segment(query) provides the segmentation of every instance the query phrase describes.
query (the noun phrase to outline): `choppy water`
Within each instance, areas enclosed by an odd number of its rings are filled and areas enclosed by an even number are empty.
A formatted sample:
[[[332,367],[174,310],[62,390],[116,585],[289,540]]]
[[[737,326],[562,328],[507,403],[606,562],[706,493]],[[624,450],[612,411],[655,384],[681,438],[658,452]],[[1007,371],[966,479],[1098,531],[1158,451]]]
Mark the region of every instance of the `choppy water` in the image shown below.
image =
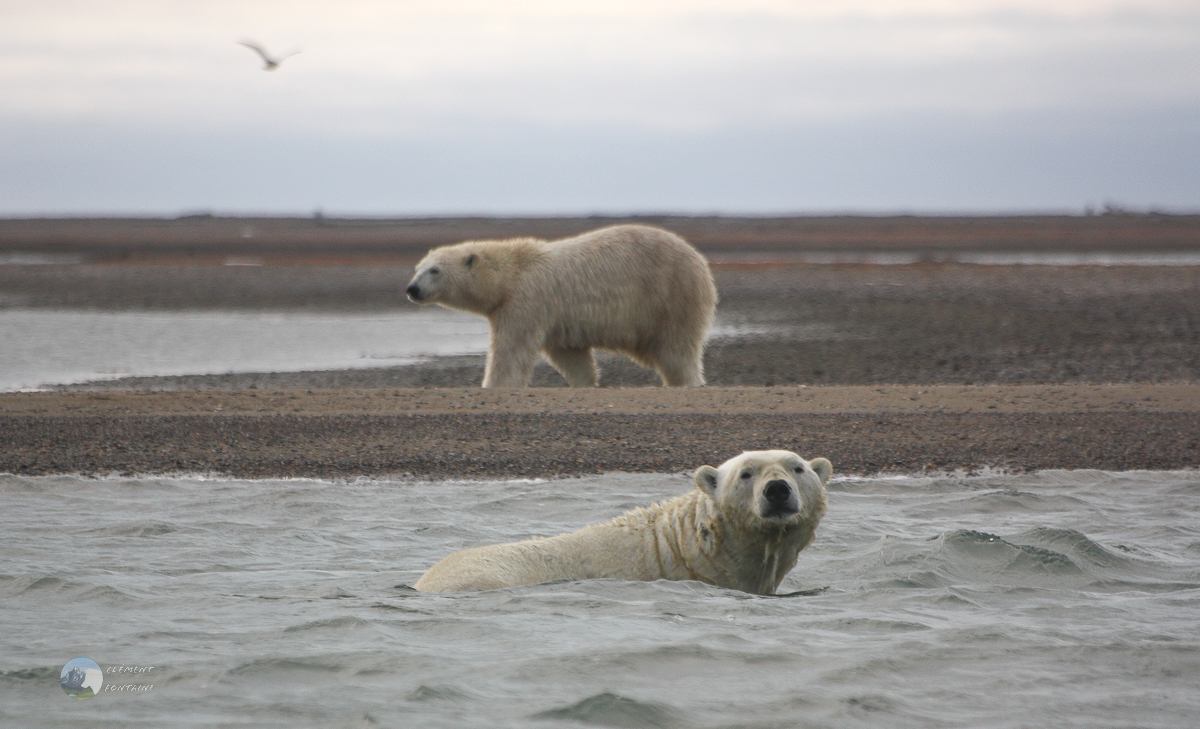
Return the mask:
[[[797,597],[757,597],[694,583],[567,582],[470,594],[425,595],[407,589],[426,567],[455,548],[571,529],[691,488],[684,475],[615,475],[544,482],[440,483],[39,478],[0,477],[0,724],[7,726],[85,726],[710,727],[1193,727],[1200,716],[1200,473],[1045,472],[1019,476],[845,479],[831,483],[829,516],[783,587]],[[124,687],[83,701],[68,698],[58,685],[61,668],[81,656],[105,669],[105,685]],[[151,670],[116,674],[111,666]]]

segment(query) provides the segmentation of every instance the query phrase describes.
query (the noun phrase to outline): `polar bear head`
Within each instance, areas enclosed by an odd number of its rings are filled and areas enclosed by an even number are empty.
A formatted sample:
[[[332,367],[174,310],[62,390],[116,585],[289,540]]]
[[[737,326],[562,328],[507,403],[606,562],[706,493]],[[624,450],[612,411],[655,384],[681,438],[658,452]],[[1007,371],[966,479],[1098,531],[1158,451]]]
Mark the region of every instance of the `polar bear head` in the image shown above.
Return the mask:
[[[409,300],[418,303],[435,303],[444,298],[454,299],[460,297],[460,290],[468,287],[472,270],[479,261],[479,254],[470,243],[436,248],[430,251],[416,266],[414,275],[406,289]]]
[[[694,473],[697,486],[712,499],[723,514],[737,523],[767,529],[784,528],[803,523],[816,523],[826,512],[825,485],[833,472],[830,460],[818,457],[810,462],[789,451],[771,450],[745,452],[727,461],[718,468],[703,465]]]
[[[539,252],[539,241],[532,239],[514,239],[501,241],[471,241],[432,249],[416,266],[414,276],[405,290],[409,299],[416,303],[432,303],[487,316],[504,300],[510,288]]]

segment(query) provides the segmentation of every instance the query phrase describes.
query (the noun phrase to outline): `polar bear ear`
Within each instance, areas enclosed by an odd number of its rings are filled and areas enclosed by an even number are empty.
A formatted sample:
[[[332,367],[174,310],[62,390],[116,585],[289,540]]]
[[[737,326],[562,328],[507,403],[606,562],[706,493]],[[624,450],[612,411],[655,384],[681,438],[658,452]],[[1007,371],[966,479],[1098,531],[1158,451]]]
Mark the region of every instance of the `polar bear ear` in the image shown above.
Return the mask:
[[[697,487],[711,497],[715,499],[717,489],[719,481],[719,474],[718,470],[708,465],[705,465],[698,468],[695,472],[694,476]]]
[[[821,481],[822,485],[826,484],[831,476],[832,472],[832,463],[827,459],[822,457],[811,460],[810,465],[816,473]]]
[[[476,253],[472,253],[468,255],[464,261],[464,265],[469,269],[474,265],[478,257]]]

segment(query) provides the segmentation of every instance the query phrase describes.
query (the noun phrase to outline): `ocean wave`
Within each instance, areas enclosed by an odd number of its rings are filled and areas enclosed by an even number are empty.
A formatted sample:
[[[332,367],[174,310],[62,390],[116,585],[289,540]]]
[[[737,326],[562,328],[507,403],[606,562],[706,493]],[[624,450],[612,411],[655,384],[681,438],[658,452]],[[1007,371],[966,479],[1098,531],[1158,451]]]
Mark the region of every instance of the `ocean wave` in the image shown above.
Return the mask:
[[[177,525],[166,522],[156,521],[145,521],[143,522],[133,522],[114,524],[87,530],[92,534],[112,536],[133,536],[137,537],[148,536],[160,536],[173,533],[179,529]]]
[[[132,602],[136,600],[133,596],[110,585],[98,584],[72,579],[66,579],[44,574],[29,574],[25,575],[0,575],[0,596],[9,598],[18,597],[46,602],[51,601],[87,601],[108,603],[117,602]]]
[[[349,616],[318,620],[296,625],[288,626],[283,629],[285,633],[292,633],[312,631],[347,631],[365,629],[372,629],[376,626],[371,621]]]
[[[568,706],[542,711],[532,715],[535,720],[563,720],[598,726],[625,727],[632,729],[667,729],[689,725],[683,713],[667,704],[637,700],[609,692],[604,692],[583,699]]]

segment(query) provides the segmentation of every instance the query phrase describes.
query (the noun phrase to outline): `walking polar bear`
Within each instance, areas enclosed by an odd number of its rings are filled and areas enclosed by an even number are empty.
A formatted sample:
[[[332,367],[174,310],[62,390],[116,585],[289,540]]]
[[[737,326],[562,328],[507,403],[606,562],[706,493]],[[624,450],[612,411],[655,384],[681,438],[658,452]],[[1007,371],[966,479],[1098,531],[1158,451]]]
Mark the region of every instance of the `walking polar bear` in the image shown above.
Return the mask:
[[[472,241],[432,249],[419,264],[405,292],[416,303],[434,303],[487,317],[492,331],[482,387],[527,387],[540,352],[573,387],[596,386],[598,378],[592,348],[617,351],[658,372],[667,386],[703,386],[702,354],[718,297],[706,260],[679,236],[664,230],[640,225],[619,225],[552,242],[529,238],[492,241]]]
[[[690,580],[770,596],[796,563],[799,552],[810,544],[827,507],[825,486],[833,470],[825,457],[808,462],[789,451],[773,450],[742,453],[719,467],[701,466],[695,473],[696,490],[645,508],[637,508],[609,521],[557,536],[474,548],[453,553],[430,568],[413,586],[419,591],[438,592],[494,589],[563,579]]]

